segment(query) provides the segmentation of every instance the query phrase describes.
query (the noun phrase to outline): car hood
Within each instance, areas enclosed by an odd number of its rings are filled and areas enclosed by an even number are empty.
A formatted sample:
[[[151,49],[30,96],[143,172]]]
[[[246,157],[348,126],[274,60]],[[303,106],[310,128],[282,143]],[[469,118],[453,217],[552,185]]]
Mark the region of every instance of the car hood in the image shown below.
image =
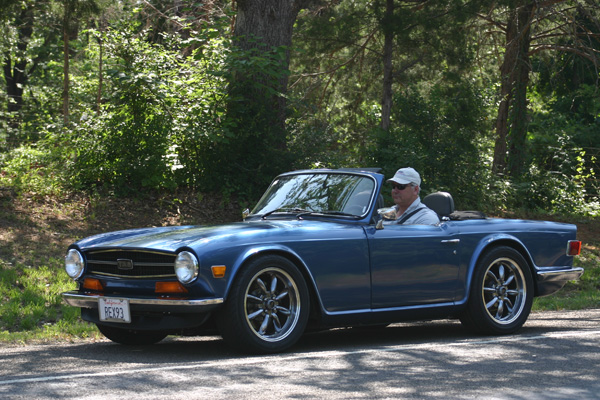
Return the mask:
[[[226,240],[232,244],[241,240],[249,242],[262,240],[266,237],[277,236],[281,238],[287,232],[296,231],[303,228],[312,230],[329,229],[334,225],[344,226],[336,223],[317,221],[305,221],[288,220],[284,221],[254,221],[233,223],[224,225],[204,226],[179,226],[144,228],[105,233],[89,237],[76,242],[73,246],[85,251],[96,249],[114,248],[129,249],[147,249],[174,252],[186,247],[195,247],[213,242]]]

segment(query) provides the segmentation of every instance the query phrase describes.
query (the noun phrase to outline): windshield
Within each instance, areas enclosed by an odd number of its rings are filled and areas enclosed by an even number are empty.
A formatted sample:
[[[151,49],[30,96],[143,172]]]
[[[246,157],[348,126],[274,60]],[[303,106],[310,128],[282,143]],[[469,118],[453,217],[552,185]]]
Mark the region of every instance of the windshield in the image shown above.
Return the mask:
[[[271,185],[252,212],[255,215],[262,215],[277,212],[340,214],[338,215],[364,216],[368,211],[375,187],[375,182],[373,178],[365,176],[335,173],[306,173],[279,177]]]

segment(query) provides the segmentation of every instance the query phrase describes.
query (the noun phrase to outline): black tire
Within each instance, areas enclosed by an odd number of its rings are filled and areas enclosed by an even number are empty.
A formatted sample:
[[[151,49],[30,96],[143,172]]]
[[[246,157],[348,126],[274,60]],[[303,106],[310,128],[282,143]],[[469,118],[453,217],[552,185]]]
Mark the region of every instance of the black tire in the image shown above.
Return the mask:
[[[101,333],[110,340],[117,343],[125,345],[150,345],[159,342],[165,338],[168,334],[158,331],[152,331],[136,330],[117,328],[105,325],[97,324],[97,326]]]
[[[217,312],[216,320],[219,331],[226,342],[233,347],[241,351],[251,353],[273,353],[282,351],[294,345],[304,332],[309,317],[309,294],[305,280],[295,264],[283,257],[275,255],[268,255],[254,260],[240,271],[231,289],[223,309]]]
[[[510,334],[521,328],[528,318],[532,306],[534,294],[533,280],[531,270],[527,262],[521,254],[511,247],[501,246],[492,249],[481,257],[475,268],[467,306],[460,316],[460,320],[464,326],[478,333],[495,335]]]

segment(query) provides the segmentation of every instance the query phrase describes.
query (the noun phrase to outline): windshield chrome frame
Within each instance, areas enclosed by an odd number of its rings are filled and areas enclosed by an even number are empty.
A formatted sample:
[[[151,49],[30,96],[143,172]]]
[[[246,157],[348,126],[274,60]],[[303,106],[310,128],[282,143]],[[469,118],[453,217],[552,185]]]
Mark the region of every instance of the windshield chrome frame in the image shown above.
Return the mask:
[[[361,220],[367,217],[374,207],[378,195],[380,191],[378,184],[378,180],[370,173],[350,170],[342,170],[317,169],[313,170],[302,170],[285,173],[277,176],[265,191],[248,216],[247,218],[260,217],[264,214],[259,214],[253,213],[257,205],[261,203],[275,182],[282,178],[301,175],[338,175],[355,176],[370,179],[373,183],[373,189],[368,204],[364,213],[360,215],[347,215],[349,216],[328,214],[323,212],[314,211],[309,215],[316,215],[320,217],[340,218],[344,219]],[[302,212],[302,216],[306,216],[306,214]]]

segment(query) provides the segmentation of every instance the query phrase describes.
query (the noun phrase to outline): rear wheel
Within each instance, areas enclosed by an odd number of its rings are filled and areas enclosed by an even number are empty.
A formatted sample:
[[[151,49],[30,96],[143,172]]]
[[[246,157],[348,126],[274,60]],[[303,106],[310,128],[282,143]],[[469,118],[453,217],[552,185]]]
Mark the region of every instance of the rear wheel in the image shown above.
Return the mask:
[[[526,321],[531,310],[534,294],[532,274],[527,262],[519,252],[509,247],[503,246],[492,249],[480,259],[475,269],[467,307],[463,312],[460,318],[463,325],[477,332],[487,334],[508,334],[517,331]]]
[[[270,353],[282,351],[295,344],[305,330],[309,313],[309,296],[307,286],[302,275],[292,262],[283,257],[272,255],[256,259],[241,270],[231,289],[224,308],[218,314],[216,319],[220,333],[229,344],[242,351],[249,352]]]
[[[158,342],[165,338],[168,335],[159,331],[152,331],[136,330],[117,328],[105,325],[97,324],[98,328],[103,335],[114,342],[126,345],[150,345]]]

